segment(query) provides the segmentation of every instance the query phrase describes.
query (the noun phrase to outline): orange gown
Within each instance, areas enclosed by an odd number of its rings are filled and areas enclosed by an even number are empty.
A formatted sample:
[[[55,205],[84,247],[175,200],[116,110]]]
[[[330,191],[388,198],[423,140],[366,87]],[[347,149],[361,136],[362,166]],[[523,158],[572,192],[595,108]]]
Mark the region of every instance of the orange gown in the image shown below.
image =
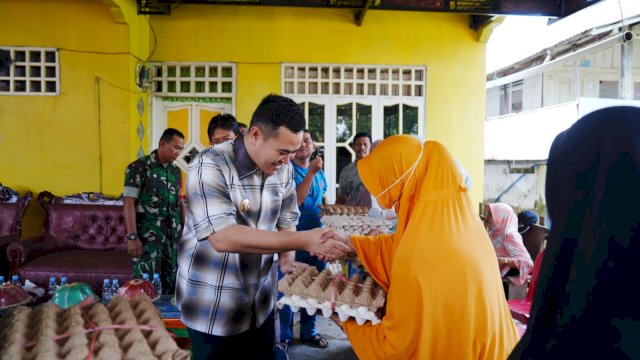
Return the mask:
[[[518,341],[518,336],[506,302],[494,250],[486,232],[469,198],[461,176],[451,155],[442,144],[432,141],[426,142],[423,147],[419,139],[406,135],[397,135],[384,140],[371,154],[358,162],[358,168],[362,181],[372,195],[378,195],[380,205],[387,208],[395,205],[398,216],[397,232],[373,237],[352,236],[351,240],[361,261],[373,278],[388,291],[385,316],[380,324],[359,326],[351,319],[342,325],[359,359],[506,359]]]

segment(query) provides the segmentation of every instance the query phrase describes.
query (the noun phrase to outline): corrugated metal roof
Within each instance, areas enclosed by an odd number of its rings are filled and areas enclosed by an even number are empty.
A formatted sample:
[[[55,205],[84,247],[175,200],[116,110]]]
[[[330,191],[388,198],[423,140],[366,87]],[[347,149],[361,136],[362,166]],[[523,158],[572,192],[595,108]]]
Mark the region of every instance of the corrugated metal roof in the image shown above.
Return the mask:
[[[636,24],[640,22],[640,0],[604,0],[565,18],[559,20],[543,28],[531,28],[519,33],[515,34],[513,28],[509,29],[509,25],[503,25],[495,29],[488,45],[488,56],[503,56],[508,57],[512,54],[513,42],[517,41],[528,45],[528,51],[515,58],[511,57],[508,63],[503,63],[496,68],[487,68],[488,78],[490,80],[495,76],[502,77],[541,63],[551,51],[551,59],[561,56],[560,50],[594,36],[600,39],[607,37],[606,33],[625,25]],[[508,19],[513,23],[521,19]],[[495,44],[494,38],[503,43]],[[518,36],[516,41],[509,38]],[[509,34],[500,33],[504,31]]]

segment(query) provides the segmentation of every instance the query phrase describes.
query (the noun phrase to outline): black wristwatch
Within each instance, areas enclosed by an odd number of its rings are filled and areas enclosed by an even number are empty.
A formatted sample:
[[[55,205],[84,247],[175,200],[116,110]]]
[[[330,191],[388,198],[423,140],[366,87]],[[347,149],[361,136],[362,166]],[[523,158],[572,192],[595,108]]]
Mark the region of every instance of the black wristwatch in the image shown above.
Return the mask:
[[[138,239],[138,237],[137,233],[129,233],[127,234],[126,235],[126,239],[129,241],[133,241],[137,239]]]

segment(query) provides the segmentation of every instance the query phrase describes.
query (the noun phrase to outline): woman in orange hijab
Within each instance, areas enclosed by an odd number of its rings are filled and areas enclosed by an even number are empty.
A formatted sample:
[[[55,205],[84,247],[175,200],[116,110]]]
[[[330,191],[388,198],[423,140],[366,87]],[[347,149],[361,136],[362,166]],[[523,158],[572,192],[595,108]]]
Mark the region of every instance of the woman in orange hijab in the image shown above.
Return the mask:
[[[423,143],[413,136],[397,135],[384,140],[373,152],[358,163],[358,171],[365,186],[384,208],[395,207],[398,216],[397,233],[374,236],[349,236],[332,229],[322,237],[342,240],[353,248],[371,276],[387,291],[386,313],[379,325],[357,325],[353,319],[340,323],[336,316],[332,317],[346,332],[354,350],[360,359],[505,359],[519,339],[505,299],[494,250],[485,230],[469,199],[462,176],[453,158],[443,145],[434,141]]]

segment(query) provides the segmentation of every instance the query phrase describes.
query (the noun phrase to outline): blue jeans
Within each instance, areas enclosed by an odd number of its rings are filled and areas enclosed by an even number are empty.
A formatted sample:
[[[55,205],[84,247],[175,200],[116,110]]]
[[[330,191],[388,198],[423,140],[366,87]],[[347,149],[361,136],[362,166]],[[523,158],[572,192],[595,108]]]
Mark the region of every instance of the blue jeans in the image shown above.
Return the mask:
[[[280,341],[293,340],[293,313],[291,309],[287,304],[281,309],[279,311],[280,333]],[[318,334],[315,326],[316,319],[316,315],[309,316],[305,309],[300,309],[300,339],[309,339]],[[296,252],[295,260],[301,262],[314,266],[320,271],[324,270],[327,264],[315,257],[310,256],[308,252],[300,250]],[[284,275],[278,268],[278,279],[282,278]],[[282,293],[278,293],[278,300],[284,295]]]

